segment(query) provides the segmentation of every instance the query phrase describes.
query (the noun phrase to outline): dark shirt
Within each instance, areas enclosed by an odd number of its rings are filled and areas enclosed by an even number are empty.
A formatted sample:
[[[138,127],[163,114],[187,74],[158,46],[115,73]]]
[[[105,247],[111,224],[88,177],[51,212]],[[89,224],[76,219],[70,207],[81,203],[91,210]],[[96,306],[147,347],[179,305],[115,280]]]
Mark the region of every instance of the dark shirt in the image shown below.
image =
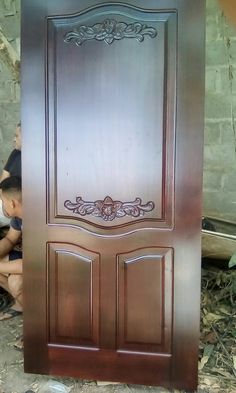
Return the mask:
[[[17,217],[13,217],[10,222],[10,226],[14,229],[20,231],[22,230],[22,219],[21,219]]]
[[[11,153],[4,168],[4,170],[10,173],[10,176],[17,176],[21,177],[21,151],[19,150],[14,149]]]
[[[17,217],[13,217],[10,222],[10,226],[14,229],[18,231],[21,231],[22,229],[22,219],[21,219]],[[19,241],[14,247],[14,251],[21,252],[22,252],[22,238],[20,237]],[[18,255],[16,258],[14,253],[13,252],[10,259],[17,259],[22,257]]]

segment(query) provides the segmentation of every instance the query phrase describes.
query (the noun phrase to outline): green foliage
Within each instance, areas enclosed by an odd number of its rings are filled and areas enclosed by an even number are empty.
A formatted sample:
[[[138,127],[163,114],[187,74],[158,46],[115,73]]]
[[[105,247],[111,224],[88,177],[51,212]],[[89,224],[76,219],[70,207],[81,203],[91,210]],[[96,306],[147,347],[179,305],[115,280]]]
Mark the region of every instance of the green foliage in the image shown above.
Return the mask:
[[[228,267],[229,265],[229,268],[231,268],[235,266],[236,266],[236,253],[234,253],[230,259],[229,263]]]

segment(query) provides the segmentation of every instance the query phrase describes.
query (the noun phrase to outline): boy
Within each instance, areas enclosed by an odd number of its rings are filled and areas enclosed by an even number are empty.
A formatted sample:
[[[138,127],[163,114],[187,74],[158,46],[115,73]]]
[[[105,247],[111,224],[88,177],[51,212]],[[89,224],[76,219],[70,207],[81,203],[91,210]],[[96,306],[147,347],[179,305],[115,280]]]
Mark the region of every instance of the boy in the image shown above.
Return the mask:
[[[6,178],[12,176],[17,176],[21,177],[21,123],[19,123],[16,128],[15,134],[14,137],[14,149],[11,153],[3,170],[0,179],[0,181],[2,181]],[[3,215],[2,208],[2,203],[0,199],[0,227],[9,226],[10,222],[8,218]]]
[[[22,291],[22,285],[23,281],[22,272],[22,254],[21,250],[15,248],[21,238],[22,233],[21,229],[22,225],[22,210],[21,187],[21,178],[16,176],[12,176],[5,179],[0,183],[1,197],[4,212],[6,216],[11,218],[10,223],[10,228],[5,237],[0,240],[0,286],[10,293],[14,299],[14,304],[6,310],[0,313],[0,321],[12,318],[22,313],[23,308]]]

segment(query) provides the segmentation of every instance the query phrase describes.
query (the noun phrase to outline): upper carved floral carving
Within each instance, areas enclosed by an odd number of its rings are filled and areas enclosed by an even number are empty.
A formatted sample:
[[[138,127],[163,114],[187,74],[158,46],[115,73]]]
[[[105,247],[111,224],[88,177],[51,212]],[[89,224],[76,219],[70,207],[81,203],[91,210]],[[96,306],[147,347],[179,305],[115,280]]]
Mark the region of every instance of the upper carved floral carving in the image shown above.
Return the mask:
[[[111,221],[116,218],[120,218],[126,216],[138,217],[143,216],[145,212],[149,212],[153,210],[155,206],[154,202],[150,201],[143,205],[141,199],[137,198],[133,201],[124,203],[120,201],[114,201],[111,197],[107,196],[104,200],[99,200],[92,202],[83,201],[81,197],[77,197],[75,203],[71,202],[70,200],[66,200],[64,203],[65,208],[78,214],[82,216],[88,215],[92,215],[96,217],[100,217],[106,221]]]
[[[124,38],[133,38],[141,42],[144,40],[144,36],[147,35],[152,38],[157,37],[157,31],[154,27],[149,27],[145,24],[137,22],[131,24],[127,24],[123,22],[118,22],[113,19],[105,19],[102,23],[98,23],[91,26],[82,25],[72,31],[67,32],[64,37],[64,41],[67,43],[73,41],[75,42],[77,46],[82,45],[85,41],[94,39],[100,41],[104,41],[108,44],[112,44],[114,40],[120,40]]]

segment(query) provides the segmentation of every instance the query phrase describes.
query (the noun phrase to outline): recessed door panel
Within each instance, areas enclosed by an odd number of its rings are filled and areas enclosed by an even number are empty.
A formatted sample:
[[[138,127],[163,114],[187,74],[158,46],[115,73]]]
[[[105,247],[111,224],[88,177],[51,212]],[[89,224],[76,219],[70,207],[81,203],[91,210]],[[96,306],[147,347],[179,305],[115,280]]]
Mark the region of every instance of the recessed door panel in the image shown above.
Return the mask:
[[[133,223],[138,220],[153,220],[161,226],[173,226],[173,201],[172,196],[173,184],[174,142],[175,136],[174,119],[176,64],[176,30],[177,16],[175,11],[150,13],[134,9],[129,6],[116,6],[111,8],[104,6],[77,16],[48,18],[48,83],[49,121],[49,167],[52,173],[49,186],[56,198],[50,198],[49,205],[51,213],[50,221],[57,222],[63,218],[72,219],[75,225],[81,225],[81,221],[91,222],[97,227],[110,227]],[[62,62],[61,58],[69,58],[70,62]]]
[[[139,250],[118,256],[118,303],[119,339],[118,348],[143,352],[147,351],[154,352],[170,352],[171,347],[172,313],[172,288],[173,282],[172,253],[172,249],[164,249],[152,248],[154,249]]]
[[[79,248],[77,246],[69,244],[51,243],[48,247],[48,283],[49,343],[58,344],[85,345],[94,346],[98,345],[99,331],[99,255]]]

